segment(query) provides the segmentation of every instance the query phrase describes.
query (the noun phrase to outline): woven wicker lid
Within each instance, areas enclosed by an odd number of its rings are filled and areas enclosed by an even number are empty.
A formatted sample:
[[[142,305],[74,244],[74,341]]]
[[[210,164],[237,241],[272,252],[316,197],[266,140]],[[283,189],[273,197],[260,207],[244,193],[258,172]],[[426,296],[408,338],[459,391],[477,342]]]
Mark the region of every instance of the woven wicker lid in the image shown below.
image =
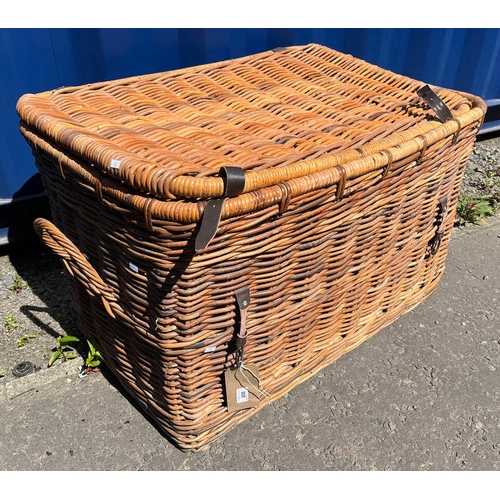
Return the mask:
[[[164,200],[205,199],[223,196],[224,182],[218,174],[222,166],[237,166],[245,171],[245,194],[282,183],[306,178],[314,174],[376,154],[380,164],[388,160],[385,151],[403,147],[420,149],[419,139],[427,134],[448,134],[484,114],[485,108],[481,100],[466,94],[439,88],[439,95],[451,111],[455,120],[443,125],[416,93],[424,83],[388,71],[323,46],[312,44],[262,53],[237,59],[185,69],[22,96],[17,105],[22,125],[62,150],[84,160],[110,177],[118,179],[135,190]],[[308,189],[317,187],[318,180],[309,181]]]

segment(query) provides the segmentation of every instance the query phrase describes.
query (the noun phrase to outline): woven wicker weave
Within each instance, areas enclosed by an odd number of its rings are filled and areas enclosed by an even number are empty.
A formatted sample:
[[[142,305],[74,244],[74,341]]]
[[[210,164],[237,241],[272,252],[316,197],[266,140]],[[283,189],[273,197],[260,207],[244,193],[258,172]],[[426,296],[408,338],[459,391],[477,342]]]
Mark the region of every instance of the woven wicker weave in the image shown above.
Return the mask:
[[[53,223],[39,219],[35,225],[41,237],[63,259],[68,270],[80,329],[103,353],[106,362],[126,388],[182,450],[198,450],[326,366],[421,302],[435,289],[442,274],[464,167],[485,113],[485,103],[469,94],[433,88],[454,117],[444,123],[417,93],[425,85],[314,43],[183,70],[22,96],[18,104],[22,133],[31,145],[52,205]],[[247,286],[250,298],[246,322],[245,363],[258,365],[261,389],[267,393],[256,408],[228,412],[223,373],[235,364],[235,334],[242,319],[234,293]],[[222,214],[214,237],[205,248],[195,245],[209,202],[222,199]],[[221,168],[234,165],[244,171],[244,189],[230,195]]]

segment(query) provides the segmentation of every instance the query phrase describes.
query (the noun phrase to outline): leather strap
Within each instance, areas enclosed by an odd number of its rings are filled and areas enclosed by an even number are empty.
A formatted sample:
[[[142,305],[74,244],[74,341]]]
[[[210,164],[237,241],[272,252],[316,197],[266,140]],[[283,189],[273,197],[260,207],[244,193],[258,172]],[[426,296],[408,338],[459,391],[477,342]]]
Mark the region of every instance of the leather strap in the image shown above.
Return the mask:
[[[235,362],[237,367],[239,368],[243,362],[244,358],[244,349],[247,338],[246,321],[248,308],[250,303],[250,298],[249,287],[245,286],[235,291],[236,298],[239,312],[239,326],[236,335],[235,343],[236,351],[236,358]]]
[[[195,240],[195,253],[206,248],[214,237],[220,222],[224,198],[220,198],[218,199],[210,200],[206,205],[202,215],[201,222],[198,233]]]
[[[417,92],[417,93],[421,99],[422,99],[428,104],[438,117],[443,124],[448,120],[453,119],[453,115],[447,106],[437,94],[427,85],[426,85]]]
[[[224,191],[223,198],[237,196],[243,192],[245,185],[245,174],[243,170],[239,167],[229,166],[223,166],[219,172],[219,176],[223,178],[224,182]]]
[[[448,209],[448,198],[445,196],[439,200],[438,212],[436,220],[437,227],[436,230],[435,235],[429,244],[430,248],[430,254],[434,255],[438,252],[444,233],[442,228],[444,220],[444,217]]]
[[[220,169],[219,175],[224,181],[224,188],[223,197],[217,199],[209,200],[206,205],[202,216],[199,230],[195,240],[195,252],[205,249],[209,244],[215,235],[221,219],[223,205],[225,198],[237,196],[243,192],[245,185],[245,173],[240,167],[226,166]]]

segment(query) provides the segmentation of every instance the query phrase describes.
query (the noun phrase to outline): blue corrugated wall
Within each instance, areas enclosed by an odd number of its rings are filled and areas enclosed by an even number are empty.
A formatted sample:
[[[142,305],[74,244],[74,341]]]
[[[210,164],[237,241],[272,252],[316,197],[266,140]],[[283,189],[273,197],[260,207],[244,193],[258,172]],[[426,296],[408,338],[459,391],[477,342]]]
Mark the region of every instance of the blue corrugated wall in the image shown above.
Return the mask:
[[[306,28],[208,29],[189,28],[179,29],[0,29],[0,202],[6,204],[12,199],[18,200],[39,195],[42,191],[29,149],[18,131],[18,119],[15,109],[16,100],[24,93],[34,93],[63,86],[75,85],[167,70],[238,57],[282,46],[298,45],[316,42],[355,56],[385,68],[432,84],[469,92],[491,102],[500,98],[500,29],[484,28],[436,29],[359,28],[341,29]],[[0,213],[0,229],[6,225]]]

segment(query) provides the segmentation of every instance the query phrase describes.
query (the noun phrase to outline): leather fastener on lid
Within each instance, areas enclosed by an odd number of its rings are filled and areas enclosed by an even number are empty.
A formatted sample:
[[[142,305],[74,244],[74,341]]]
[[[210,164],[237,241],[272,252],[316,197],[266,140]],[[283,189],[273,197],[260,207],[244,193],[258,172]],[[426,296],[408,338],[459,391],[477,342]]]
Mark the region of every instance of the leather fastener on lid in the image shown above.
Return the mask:
[[[443,124],[449,120],[453,119],[453,115],[447,106],[437,94],[427,85],[426,85],[417,92],[420,98],[424,100],[431,108],[441,121]]]
[[[240,167],[228,166],[220,168],[219,175],[224,181],[224,192],[222,198],[209,200],[206,205],[201,220],[200,228],[195,240],[195,252],[205,249],[209,244],[215,235],[220,222],[222,212],[223,204],[226,198],[237,196],[243,192],[245,185],[245,173]]]

